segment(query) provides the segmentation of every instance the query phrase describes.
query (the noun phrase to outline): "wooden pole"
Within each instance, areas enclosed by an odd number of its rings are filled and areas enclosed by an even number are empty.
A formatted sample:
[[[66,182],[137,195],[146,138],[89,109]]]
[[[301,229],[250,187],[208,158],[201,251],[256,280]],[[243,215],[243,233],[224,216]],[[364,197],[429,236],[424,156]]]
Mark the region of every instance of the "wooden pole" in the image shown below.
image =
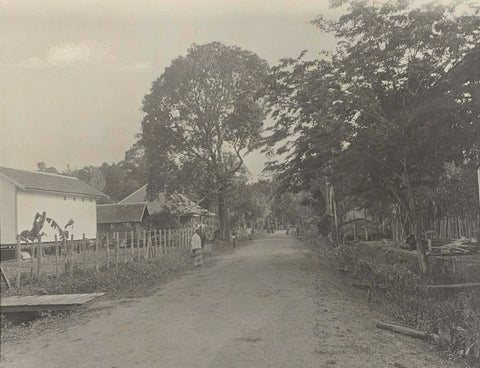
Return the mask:
[[[68,264],[68,260],[67,243],[67,238],[64,234],[63,241],[63,246],[64,262],[65,274],[69,275],[68,274],[69,270]]]
[[[132,260],[134,260],[134,232],[132,231],[130,232],[131,240],[131,250]]]
[[[137,245],[137,260],[140,260],[140,240],[141,234],[140,229],[137,229],[137,237],[136,241]]]
[[[86,269],[86,240],[85,235],[83,232],[82,239],[81,248],[82,248],[83,266],[83,270],[85,273]]]
[[[99,236],[99,235],[97,232],[95,243],[95,271],[98,272],[99,272],[98,254]]]
[[[144,237],[145,241],[144,246],[144,259],[147,260],[148,258],[148,249],[150,234],[150,229],[147,233],[147,230],[145,230]]]
[[[155,252],[154,250],[155,256],[158,254],[158,244],[157,231],[158,230],[154,229],[154,243],[155,247],[154,245]]]
[[[143,247],[144,259],[146,259],[145,252],[146,254],[147,243],[146,245],[147,241],[147,233],[145,228],[143,231]]]
[[[42,250],[41,245],[41,237],[38,237],[37,240],[37,279],[39,279],[40,278],[41,268]]]
[[[127,263],[128,259],[127,242],[128,244],[128,232],[125,232],[124,235],[124,262]]]
[[[17,234],[16,241],[16,252],[17,266],[16,283],[16,287],[19,288],[20,287],[21,271],[21,247],[20,238]]]
[[[74,236],[72,233],[71,238],[70,255],[70,259],[69,268],[70,266],[69,275],[71,276],[73,275],[74,263],[74,243]]]
[[[353,212],[353,236],[355,242],[357,240],[356,231],[356,212],[354,207]]]
[[[57,235],[54,236],[55,246],[55,276],[58,277],[58,242]]]
[[[109,233],[107,233],[106,240],[106,250],[107,266],[107,270],[111,269],[110,268],[110,263],[109,246]]]
[[[478,283],[473,283],[453,284],[440,284],[434,285],[436,284],[428,285],[423,285],[424,288],[435,289],[441,288],[444,289],[456,289],[471,288],[480,287],[480,282],[476,282]]]
[[[402,334],[421,339],[427,339],[429,338],[429,334],[424,332],[401,326],[389,323],[387,323],[380,321],[375,321],[375,324],[377,328],[383,329]]]
[[[368,237],[367,220],[367,213],[365,208],[364,211],[364,223],[365,237],[365,241],[368,241]]]
[[[120,236],[120,235],[117,231],[116,235],[115,252],[115,273],[118,273],[119,254]]]
[[[163,234],[162,236],[162,231],[160,228],[159,232],[159,236],[160,250],[161,254],[164,254],[164,232],[163,230]]]
[[[340,239],[339,232],[338,220],[337,216],[336,203],[334,198],[332,198],[333,204],[334,217],[335,223],[336,235],[336,239],[337,243],[338,243]],[[333,195],[333,187],[332,189],[332,197]]]
[[[166,251],[166,229],[163,229],[162,232],[163,233],[162,238],[163,238],[162,243],[162,251],[165,255]]]

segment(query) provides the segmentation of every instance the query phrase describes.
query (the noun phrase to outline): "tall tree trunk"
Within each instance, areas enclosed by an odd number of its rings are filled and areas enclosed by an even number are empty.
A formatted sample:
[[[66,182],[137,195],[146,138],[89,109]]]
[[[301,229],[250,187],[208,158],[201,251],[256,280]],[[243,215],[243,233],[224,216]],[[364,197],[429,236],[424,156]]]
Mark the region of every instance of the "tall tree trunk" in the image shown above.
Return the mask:
[[[427,274],[430,272],[429,263],[427,258],[425,245],[421,241],[421,230],[419,224],[419,220],[416,213],[416,208],[415,197],[413,189],[411,185],[409,177],[406,172],[404,175],[404,181],[407,191],[407,201],[408,211],[407,215],[410,220],[413,232],[415,234],[416,244],[419,262],[422,273]]]
[[[231,237],[230,234],[230,217],[229,213],[228,208],[225,201],[225,188],[223,187],[219,189],[217,197],[218,218],[220,227],[220,240],[222,240],[230,242]]]

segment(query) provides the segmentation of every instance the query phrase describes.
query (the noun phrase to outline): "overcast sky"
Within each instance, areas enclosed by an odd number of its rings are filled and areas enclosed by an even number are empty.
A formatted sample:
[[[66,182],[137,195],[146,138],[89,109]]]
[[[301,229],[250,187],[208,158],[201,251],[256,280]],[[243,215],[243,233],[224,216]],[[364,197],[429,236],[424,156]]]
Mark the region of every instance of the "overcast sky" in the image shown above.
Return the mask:
[[[0,165],[26,169],[36,169],[36,162],[45,161],[48,165],[63,169],[69,164],[72,168],[116,162],[124,158],[124,153],[135,141],[135,135],[140,129],[142,97],[148,92],[152,82],[177,55],[184,54],[190,45],[219,41],[254,51],[273,65],[281,58],[296,56],[302,49],[310,49],[313,55],[323,48],[333,48],[333,37],[321,33],[307,22],[319,13],[332,13],[326,0],[244,0],[240,1],[218,0],[0,0]],[[254,176],[262,170],[263,156],[255,152],[247,158],[247,164]]]

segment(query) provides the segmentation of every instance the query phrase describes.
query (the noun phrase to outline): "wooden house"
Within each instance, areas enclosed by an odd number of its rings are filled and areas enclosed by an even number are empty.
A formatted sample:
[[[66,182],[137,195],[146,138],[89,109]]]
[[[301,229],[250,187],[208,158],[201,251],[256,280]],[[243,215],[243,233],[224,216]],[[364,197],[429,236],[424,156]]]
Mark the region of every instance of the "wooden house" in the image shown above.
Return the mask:
[[[194,226],[201,223],[213,226],[215,221],[215,214],[203,208],[185,196],[179,193],[173,193],[169,195],[163,192],[158,194],[156,198],[150,201],[147,196],[147,185],[144,185],[121,201],[118,204],[136,203],[145,202],[147,207],[148,214],[153,215],[161,213],[166,210],[178,217],[179,221],[185,226]]]
[[[141,202],[137,203],[127,203],[109,204],[97,205],[97,216],[98,232],[103,233],[134,231],[143,226],[145,220],[148,216],[149,212],[148,211],[146,202]]]

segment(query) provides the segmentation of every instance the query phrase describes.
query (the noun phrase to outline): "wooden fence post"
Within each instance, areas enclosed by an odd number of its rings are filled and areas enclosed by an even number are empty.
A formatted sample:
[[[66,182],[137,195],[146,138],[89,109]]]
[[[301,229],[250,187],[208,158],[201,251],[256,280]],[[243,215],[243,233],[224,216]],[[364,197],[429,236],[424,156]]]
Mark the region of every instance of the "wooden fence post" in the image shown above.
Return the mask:
[[[158,240],[157,235],[157,231],[158,230],[154,229],[154,246],[155,252],[154,250],[155,256],[157,256],[158,250],[158,246],[157,242]]]
[[[95,255],[95,271],[98,272],[99,272],[98,254],[99,236],[98,232],[96,235],[95,246],[95,252],[94,257]]]
[[[63,250],[65,274],[69,275],[68,274],[69,269],[68,265],[68,261],[67,254],[68,256],[67,247],[67,238],[64,234],[63,239],[63,246],[64,250]]]
[[[159,249],[159,255],[162,255],[163,253],[163,249],[162,245],[163,239],[162,231],[160,228],[158,231],[158,235],[159,241],[158,239]]]
[[[150,247],[151,241],[151,232],[150,228],[147,232],[146,230],[146,245],[144,254],[145,256],[145,260],[148,260],[149,258]]]
[[[128,261],[128,252],[127,248],[128,238],[128,232],[125,232],[124,235],[124,262],[127,263]]]
[[[58,277],[58,240],[57,235],[54,236],[55,246],[55,276]]]
[[[86,269],[86,242],[85,233],[83,233],[82,238],[82,244],[81,244],[83,260],[83,270],[85,273]]]
[[[71,277],[73,275],[74,265],[74,236],[72,233],[71,238],[70,256],[70,261],[69,266],[70,268],[69,273]]]
[[[42,251],[41,242],[41,237],[40,235],[37,239],[37,279],[41,278],[40,277],[41,269]]]
[[[118,273],[119,254],[120,239],[120,235],[119,232],[114,233],[116,234],[115,252],[115,273]]]
[[[109,247],[109,233],[107,233],[106,238],[106,250],[107,266],[107,270],[111,269],[110,268],[110,264]]]
[[[16,283],[16,287],[19,288],[20,287],[21,271],[21,249],[20,236],[17,235],[16,240],[16,250],[17,268]]]
[[[131,250],[132,260],[134,260],[134,232],[132,231],[130,232],[131,238]]]
[[[137,261],[140,261],[141,257],[141,243],[143,238],[142,231],[140,228],[137,232]]]
[[[161,243],[162,253],[165,254],[166,252],[165,248],[166,246],[166,231],[164,228],[163,231],[161,229],[161,235],[162,233],[161,239]]]

